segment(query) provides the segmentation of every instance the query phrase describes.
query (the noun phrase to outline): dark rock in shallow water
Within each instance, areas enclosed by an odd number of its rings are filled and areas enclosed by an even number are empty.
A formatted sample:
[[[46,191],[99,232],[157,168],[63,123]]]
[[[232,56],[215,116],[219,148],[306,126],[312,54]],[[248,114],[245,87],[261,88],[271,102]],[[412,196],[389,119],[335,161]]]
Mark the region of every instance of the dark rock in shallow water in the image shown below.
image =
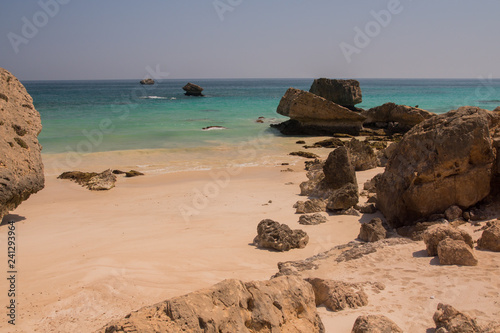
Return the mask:
[[[314,159],[319,158],[319,156],[313,153],[301,151],[299,151],[295,152],[289,153],[289,155],[294,156],[298,156],[306,158],[310,158]]]
[[[42,148],[37,138],[42,128],[40,115],[33,106],[33,101],[23,85],[7,70],[0,68],[0,219],[18,206],[32,194],[44,189],[44,171],[41,153]]]
[[[183,88],[184,91],[186,96],[205,96],[202,94],[203,88],[198,85],[190,83],[187,83]]]
[[[331,135],[334,133],[346,133],[354,135],[358,134],[362,127],[365,117],[358,113],[306,91],[290,88],[285,94],[281,100],[277,110],[279,114],[290,117],[290,120],[276,125],[271,125],[286,135]]]
[[[355,105],[362,102],[362,95],[359,81],[355,80],[345,80],[321,78],[319,79],[315,79],[309,91],[314,94],[322,97],[328,100],[352,110],[356,110]]]
[[[225,130],[228,128],[221,126],[210,126],[202,128],[203,131],[216,130]]]
[[[149,78],[145,79],[144,79],[140,81],[141,84],[146,85],[152,85],[156,82],[153,79]]]
[[[90,190],[95,191],[108,190],[112,189],[115,185],[117,179],[115,174],[113,174],[111,170],[106,170],[101,173],[73,171],[67,172],[62,173],[57,179],[66,179],[74,181],[78,184],[83,186]]]

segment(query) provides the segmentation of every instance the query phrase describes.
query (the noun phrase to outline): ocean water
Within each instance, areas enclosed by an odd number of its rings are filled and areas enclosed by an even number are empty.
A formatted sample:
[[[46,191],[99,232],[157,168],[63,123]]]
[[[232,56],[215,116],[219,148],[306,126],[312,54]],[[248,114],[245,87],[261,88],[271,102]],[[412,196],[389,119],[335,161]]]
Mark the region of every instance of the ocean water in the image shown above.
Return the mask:
[[[280,137],[279,133],[269,127],[269,122],[288,119],[277,114],[276,109],[282,96],[289,87],[308,90],[314,79],[213,79],[209,80],[164,80],[152,86],[143,86],[136,80],[106,81],[33,81],[23,82],[34,101],[35,107],[41,113],[43,129],[39,137],[45,154],[76,152],[85,154],[102,152],[150,149],[201,149],[234,146],[249,139],[263,135]],[[420,107],[436,113],[443,113],[464,105],[472,105],[491,110],[500,105],[500,79],[360,79],[364,101],[357,107],[368,108],[390,102]],[[188,81],[201,85],[204,89],[205,97],[185,97],[182,88]],[[221,126],[228,129],[205,131],[201,129],[210,126]],[[257,117],[266,117],[265,123],[256,123]]]

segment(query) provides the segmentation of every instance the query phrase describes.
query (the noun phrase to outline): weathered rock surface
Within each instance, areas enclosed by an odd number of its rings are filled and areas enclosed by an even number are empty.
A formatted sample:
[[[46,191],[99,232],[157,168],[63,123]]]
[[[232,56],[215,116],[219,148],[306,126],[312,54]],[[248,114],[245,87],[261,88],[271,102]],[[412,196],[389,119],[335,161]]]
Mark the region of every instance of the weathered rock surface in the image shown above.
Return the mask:
[[[368,315],[358,317],[355,322],[353,328],[351,332],[354,333],[403,333],[403,330],[396,325],[393,321],[386,317],[382,315]]]
[[[362,171],[372,169],[377,167],[378,161],[377,156],[375,152],[371,146],[366,142],[362,142],[354,138],[345,144],[350,156],[351,163],[353,164],[356,171]]]
[[[443,240],[447,238],[454,240],[459,240],[464,241],[472,250],[473,246],[473,242],[472,238],[468,233],[464,231],[450,226],[446,224],[438,224],[430,227],[424,232],[423,237],[424,242],[426,245],[427,252],[429,256],[434,256],[438,255],[438,244]]]
[[[141,84],[146,85],[152,85],[156,82],[153,79],[149,78],[145,79],[144,79],[140,81]]]
[[[326,148],[336,148],[344,145],[344,142],[338,138],[329,138],[331,139],[327,139],[316,142],[311,146],[307,146],[307,148],[321,148],[319,147]]]
[[[320,214],[316,213],[316,214],[305,215],[301,215],[298,223],[304,225],[316,225],[327,222],[327,218],[324,216]]]
[[[285,224],[281,224],[269,219],[265,219],[260,222],[257,228],[258,235],[255,237],[253,242],[257,247],[272,249],[279,251],[287,251],[296,248],[304,248],[307,244],[309,240],[307,233],[301,230],[292,230]]]
[[[392,156],[389,160],[385,171],[377,183],[377,205],[392,226],[397,227],[414,224],[416,220],[438,213],[444,212],[448,207],[455,205],[465,208],[472,206],[490,194],[490,183],[492,176],[492,165],[494,157],[489,129],[498,124],[498,117],[491,112],[474,107],[463,107],[445,114],[433,117],[417,125],[403,137],[402,141],[398,143]]]
[[[474,318],[457,310],[450,305],[439,303],[436,311],[433,317],[437,329],[442,328],[446,329],[450,333],[479,333],[483,331]]]
[[[32,98],[17,78],[5,69],[0,68],[0,222],[7,213],[13,210],[31,195],[44,188],[44,172],[41,154],[41,147],[37,138],[42,129],[40,116],[34,107]]]
[[[98,332],[105,333],[127,333],[138,332],[145,333],[168,332],[218,333],[253,332],[325,332],[324,327],[316,309],[314,292],[310,284],[296,276],[284,276],[267,281],[249,282],[245,283],[237,280],[225,280],[208,289],[198,291],[143,308],[107,325]]]
[[[433,222],[419,222],[414,225],[408,226],[404,226],[396,229],[397,232],[400,236],[408,238],[415,241],[422,241],[423,239],[423,235],[426,230],[432,226],[437,224],[441,224],[443,223],[439,221],[435,221]]]
[[[355,184],[357,187],[357,180],[355,170],[350,158],[348,151],[345,147],[339,147],[330,153],[323,167],[323,171],[325,176],[324,181],[326,185],[330,188],[335,189],[341,188],[347,184]]]
[[[298,151],[296,152],[289,153],[289,155],[294,156],[298,156],[306,158],[316,159],[320,157],[316,154],[310,152]]]
[[[198,85],[192,83],[187,83],[182,89],[185,91],[185,95],[188,96],[205,96],[201,93],[204,89]]]
[[[312,198],[314,199],[303,201],[298,201],[294,206],[295,209],[296,207],[296,213],[299,214],[317,213],[326,211],[326,201],[322,199]]]
[[[447,220],[451,222],[452,221],[454,221],[462,217],[463,213],[463,211],[458,206],[454,205],[446,209],[444,213]]]
[[[125,176],[129,178],[133,177],[142,176],[144,175],[144,173],[134,170],[130,170],[130,171],[125,173]]]
[[[371,203],[367,203],[359,204],[359,203],[353,207],[355,208],[355,209],[364,214],[373,214],[377,212],[378,210],[375,205],[376,204]]]
[[[370,222],[361,224],[360,231],[358,238],[366,242],[375,242],[386,238],[387,232],[383,225],[382,219],[378,218],[373,218]]]
[[[488,250],[496,252],[500,252],[500,222],[495,222],[493,223],[489,223],[489,225],[483,232],[481,237],[477,243],[479,248]]]
[[[473,252],[470,246],[461,240],[454,240],[450,238],[447,238],[439,242],[437,250],[439,259],[441,265],[452,265],[475,266],[479,263]]]
[[[419,108],[402,105],[397,105],[393,102],[384,104],[362,112],[362,114],[366,117],[365,126],[372,126],[389,128],[391,133],[402,133],[406,132],[416,125],[427,119],[429,119],[435,116],[435,114]]]
[[[359,81],[355,80],[347,80],[333,79],[322,78],[318,79],[315,79],[309,91],[314,94],[322,97],[339,105],[355,110],[355,105],[362,102],[362,94]]]
[[[349,308],[358,308],[368,304],[368,297],[364,291],[361,284],[350,283],[341,281],[327,280],[316,278],[305,279],[312,285],[314,291],[316,303],[317,306],[323,305],[331,311],[340,311]]]
[[[354,207],[358,203],[359,199],[359,194],[357,184],[349,183],[340,188],[333,191],[328,198],[327,207],[328,210],[336,211],[341,210],[348,210]],[[357,213],[353,215],[357,215]]]
[[[114,187],[117,179],[115,174],[109,169],[100,173],[75,171],[65,172],[58,176],[58,179],[66,179],[74,181],[78,184],[83,186],[90,190],[95,191],[109,190]]]
[[[337,132],[339,133],[358,134],[365,119],[360,113],[352,111],[344,107],[309,92],[296,89],[290,87],[281,100],[277,110],[279,114],[290,117],[292,120],[276,125],[271,126],[278,128],[284,135],[331,135]]]

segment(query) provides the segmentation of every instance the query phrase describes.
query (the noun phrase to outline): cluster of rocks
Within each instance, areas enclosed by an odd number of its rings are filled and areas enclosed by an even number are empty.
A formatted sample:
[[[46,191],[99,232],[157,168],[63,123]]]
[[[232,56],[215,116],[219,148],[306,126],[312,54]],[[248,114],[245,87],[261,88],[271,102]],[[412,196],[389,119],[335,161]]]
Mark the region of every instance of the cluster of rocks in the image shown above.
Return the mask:
[[[289,117],[289,120],[279,124],[271,124],[285,135],[331,135],[338,133],[357,135],[361,133],[379,133],[384,134],[405,133],[417,124],[426,119],[432,118],[435,114],[419,108],[389,103],[367,110],[358,109],[355,105],[362,102],[362,95],[360,85],[357,80],[336,80],[323,78],[314,80],[309,92],[293,88],[288,89],[278,105],[277,113]]]
[[[17,78],[5,69],[0,68],[0,220],[33,194],[43,189],[45,184],[44,171],[41,154],[42,147],[37,138],[42,129],[40,115],[34,107],[32,98]]]
[[[135,170],[131,170],[126,172],[119,170],[113,170],[109,169],[99,173],[95,172],[91,172],[71,171],[65,172],[58,176],[58,179],[64,179],[73,181],[82,186],[92,191],[100,191],[109,190],[116,186],[115,185],[117,179],[116,175],[124,174],[128,178],[140,176],[145,174]]]

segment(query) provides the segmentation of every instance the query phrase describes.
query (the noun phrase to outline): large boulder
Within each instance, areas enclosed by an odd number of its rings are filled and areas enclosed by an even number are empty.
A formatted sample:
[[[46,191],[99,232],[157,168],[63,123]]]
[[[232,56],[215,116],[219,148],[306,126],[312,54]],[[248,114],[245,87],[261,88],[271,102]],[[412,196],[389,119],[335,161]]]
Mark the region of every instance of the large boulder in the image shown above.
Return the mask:
[[[287,251],[296,248],[304,248],[307,244],[309,240],[307,233],[301,230],[292,230],[285,224],[281,224],[269,219],[265,219],[260,222],[257,228],[257,235],[254,239],[253,243],[258,247],[272,249],[279,251]]]
[[[349,308],[356,308],[368,305],[368,297],[364,291],[362,285],[360,284],[332,280],[328,280],[317,278],[310,278],[306,280],[312,285],[314,292],[317,306],[323,305],[331,311],[340,311]]]
[[[474,318],[457,310],[450,305],[439,303],[436,311],[433,317],[435,324],[437,329],[444,328],[449,333],[479,333],[483,331]]]
[[[42,147],[39,143],[37,138],[42,129],[40,116],[34,107],[32,98],[17,78],[5,69],[0,68],[0,219],[14,209],[32,194],[37,192],[44,188],[44,170],[41,155]]]
[[[434,117],[436,115],[428,111],[416,107],[412,107],[404,105],[398,105],[394,103],[388,103],[378,106],[362,112],[366,119],[364,123],[365,126],[371,126],[387,128],[392,132],[406,132],[416,125],[427,119]]]
[[[473,246],[473,241],[471,236],[466,232],[457,228],[455,228],[447,224],[437,224],[429,227],[423,234],[423,239],[426,246],[427,252],[429,256],[434,256],[438,255],[438,246],[441,241],[447,238],[454,240],[459,240],[464,241],[472,250]]]
[[[437,250],[439,260],[441,265],[452,265],[475,266],[479,263],[473,252],[470,246],[461,240],[454,240],[450,238],[447,238],[439,242]]]
[[[351,110],[312,93],[301,90],[289,88],[278,105],[277,113],[292,118],[289,121],[272,126],[278,128],[284,135],[331,135],[335,133],[339,133],[358,134],[362,127],[365,117],[359,113]]]
[[[500,252],[500,222],[493,223],[489,222],[482,234],[481,238],[477,242],[479,248],[496,252]]]
[[[386,238],[387,232],[383,225],[382,219],[378,218],[373,218],[370,222],[361,224],[360,231],[358,238],[366,242],[375,242]]]
[[[356,171],[363,171],[371,169],[376,168],[378,164],[378,160],[374,150],[369,143],[360,141],[354,138],[345,144],[345,146],[349,153],[351,161]]]
[[[322,97],[344,107],[355,110],[355,105],[362,102],[362,94],[359,81],[355,80],[347,80],[333,79],[322,78],[318,79],[315,79],[309,91],[314,94]]]
[[[491,112],[475,107],[463,107],[441,115],[433,117],[417,125],[405,135],[400,143],[395,147],[395,151],[389,160],[385,171],[377,182],[377,205],[392,226],[397,227],[414,224],[415,221],[437,213],[442,213],[452,205],[457,205],[463,209],[472,206],[490,194],[490,184],[492,177],[492,166],[495,157],[489,130],[498,124],[499,117]]]
[[[182,89],[185,91],[185,95],[188,96],[205,96],[201,93],[204,89],[198,85],[188,82]]]
[[[351,333],[403,333],[403,330],[396,325],[393,321],[383,315],[364,315],[357,318],[352,329]]]
[[[314,292],[310,284],[295,276],[281,276],[268,281],[244,282],[236,280],[225,280],[209,288],[171,299],[151,306],[145,307],[107,325],[98,331],[102,333],[126,333],[139,332],[144,333],[167,332],[191,332],[195,333],[214,332],[226,333],[241,332],[316,332],[321,333],[325,330],[316,309]]]

